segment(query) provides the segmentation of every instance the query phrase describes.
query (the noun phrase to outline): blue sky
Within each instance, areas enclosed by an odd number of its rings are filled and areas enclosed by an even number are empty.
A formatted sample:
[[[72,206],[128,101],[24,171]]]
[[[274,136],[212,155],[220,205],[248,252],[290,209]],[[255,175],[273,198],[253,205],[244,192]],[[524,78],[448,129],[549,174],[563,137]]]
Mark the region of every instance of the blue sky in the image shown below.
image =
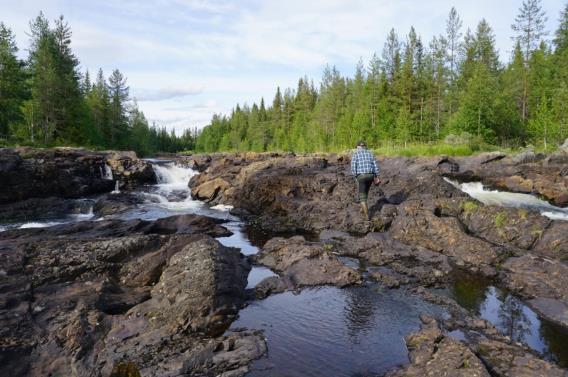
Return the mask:
[[[358,60],[368,61],[374,52],[380,53],[387,33],[394,26],[402,40],[412,24],[426,42],[445,31],[445,20],[451,7],[455,6],[463,21],[463,31],[474,28],[483,16],[494,29],[502,60],[507,62],[512,44],[511,26],[522,0],[430,1],[404,0],[265,0],[226,1],[222,0],[87,1],[79,0],[0,0],[0,19],[14,31],[22,57],[26,56],[28,22],[42,10],[51,21],[63,13],[74,33],[72,47],[80,60],[82,71],[88,69],[93,76],[100,66],[107,76],[113,68],[118,68],[127,76],[131,96],[135,97],[148,119],[179,131],[185,128],[206,125],[214,113],[228,113],[236,103],[251,103],[263,97],[270,104],[276,88],[295,87],[299,76],[308,75],[317,83],[326,64],[336,65],[343,74],[351,75]],[[559,15],[566,2],[559,0],[543,0],[542,5],[547,14],[550,37],[557,26]]]

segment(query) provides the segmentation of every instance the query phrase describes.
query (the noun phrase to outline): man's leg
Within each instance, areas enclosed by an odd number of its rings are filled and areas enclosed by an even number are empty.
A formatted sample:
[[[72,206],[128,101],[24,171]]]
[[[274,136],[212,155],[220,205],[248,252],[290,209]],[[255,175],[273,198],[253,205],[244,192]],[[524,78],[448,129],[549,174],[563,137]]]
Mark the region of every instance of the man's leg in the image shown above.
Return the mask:
[[[369,220],[369,215],[367,201],[369,191],[372,184],[373,176],[372,174],[364,174],[357,177],[358,182],[359,202],[360,200],[361,211],[364,216],[366,220]]]

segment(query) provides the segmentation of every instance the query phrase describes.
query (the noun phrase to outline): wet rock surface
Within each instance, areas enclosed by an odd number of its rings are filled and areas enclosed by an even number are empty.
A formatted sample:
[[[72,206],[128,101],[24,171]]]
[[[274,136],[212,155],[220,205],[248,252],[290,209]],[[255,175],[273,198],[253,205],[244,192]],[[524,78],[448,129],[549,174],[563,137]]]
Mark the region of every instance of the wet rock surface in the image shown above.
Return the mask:
[[[361,282],[361,276],[359,272],[342,264],[323,244],[308,242],[301,235],[287,239],[283,238],[274,238],[268,241],[259,253],[254,256],[254,262],[270,268],[281,276],[277,277],[269,277],[256,288],[257,296],[264,297],[270,293],[281,292],[288,289],[297,289],[305,286],[328,285],[335,285],[341,287]]]
[[[421,330],[406,337],[406,343],[410,353],[410,365],[402,370],[387,374],[389,377],[432,376],[440,376],[489,377],[490,375],[482,361],[463,343],[443,334],[434,318],[422,317],[423,324]]]
[[[9,189],[0,190],[0,217],[11,218],[19,213],[23,221],[44,213],[83,211],[77,203],[64,198],[113,190],[102,171],[107,164],[126,192],[98,198],[92,211],[101,219],[34,229],[17,229],[0,232],[0,373],[18,375],[119,375],[126,372],[143,375],[243,376],[251,361],[268,352],[261,332],[251,331],[225,331],[248,300],[262,299],[275,293],[322,285],[375,285],[379,290],[398,289],[444,308],[448,316],[436,320],[424,316],[422,329],[406,337],[410,358],[409,365],[393,372],[391,376],[509,376],[566,375],[566,371],[502,333],[497,327],[438,291],[448,290],[456,280],[456,272],[472,273],[514,293],[544,318],[568,329],[568,304],[566,258],[568,239],[568,222],[548,219],[534,210],[483,205],[443,179],[447,176],[463,180],[477,179],[493,186],[540,195],[565,206],[566,174],[563,156],[528,153],[513,157],[498,153],[460,158],[380,158],[383,184],[372,187],[369,204],[372,219],[365,221],[359,212],[354,180],[349,174],[349,155],[238,154],[172,157],[176,162],[202,172],[190,179],[191,196],[212,205],[223,204],[234,206],[232,211],[268,233],[316,234],[320,237],[270,237],[258,254],[245,258],[238,250],[223,246],[213,238],[232,235],[222,221],[196,215],[181,215],[152,220],[120,220],[115,218],[148,199],[127,190],[155,179],[150,165],[130,153],[92,152],[68,150],[1,149],[0,173],[9,176]],[[252,291],[245,291],[251,263],[268,267],[279,275],[263,279]],[[44,189],[46,197],[36,198],[32,191]],[[33,183],[20,190],[25,178]],[[13,175],[22,170],[24,179]]]
[[[221,336],[245,302],[244,290],[250,265],[238,249],[223,246],[209,235],[231,234],[215,220],[193,214],[162,219],[154,222],[117,220],[81,223],[48,228],[0,232],[0,317],[2,324],[0,331],[0,371],[2,375],[75,375],[106,376],[129,367],[145,375],[216,375],[230,371],[235,376],[243,375],[249,362],[267,351],[261,334],[253,332],[239,332]]]
[[[366,276],[389,288],[408,287],[444,287],[453,281],[452,271],[461,270],[491,278],[498,285],[506,288],[526,299],[531,308],[550,321],[566,326],[566,282],[565,259],[568,230],[566,222],[547,218],[535,210],[484,205],[444,180],[444,176],[465,180],[479,180],[492,187],[541,195],[557,205],[566,205],[566,168],[561,157],[532,154],[509,156],[498,152],[469,157],[451,158],[391,158],[379,159],[383,184],[372,187],[369,202],[371,221],[364,221],[358,210],[353,179],[349,174],[349,156],[278,156],[254,161],[228,156],[218,159],[213,158],[208,168],[189,183],[195,197],[205,188],[212,187],[203,197],[211,202],[233,205],[234,210],[262,229],[285,232],[314,232],[320,234],[320,241],[309,247],[301,240],[275,241],[276,249],[269,241],[268,248],[273,253],[260,253],[256,261],[279,272],[282,276],[268,278],[256,287],[257,298],[297,287],[294,277],[284,272],[297,261],[280,257],[279,250],[294,249],[293,255],[309,260],[311,254],[293,248],[319,249],[358,260],[365,265]],[[451,311],[456,319],[439,326],[481,331],[496,341],[508,344],[507,340],[497,337],[498,330],[457,309],[455,302],[437,299],[438,303]],[[482,364],[474,343],[464,345],[482,368],[474,373],[505,375],[519,375],[515,362],[507,365],[512,374],[498,374],[498,367],[483,369],[489,363],[485,357]],[[449,355],[465,353],[452,339],[442,342]],[[417,366],[415,376],[430,372]],[[531,354],[534,360],[541,360],[537,355]]]
[[[109,192],[114,189],[116,180],[122,182],[122,188],[132,188],[142,184],[156,182],[151,165],[137,158],[133,152],[92,152],[80,149],[67,148],[37,149],[24,147],[22,148],[0,148],[0,180],[2,184],[0,188],[0,204],[4,204],[34,198],[58,197],[69,198],[77,198],[99,193]],[[113,177],[107,177],[106,165],[111,169]]]
[[[48,198],[33,198],[12,203],[0,204],[0,223],[14,223],[31,221],[46,220],[56,218],[60,218],[65,215],[72,214],[87,214],[90,210],[93,202],[89,200],[82,201],[52,197]]]

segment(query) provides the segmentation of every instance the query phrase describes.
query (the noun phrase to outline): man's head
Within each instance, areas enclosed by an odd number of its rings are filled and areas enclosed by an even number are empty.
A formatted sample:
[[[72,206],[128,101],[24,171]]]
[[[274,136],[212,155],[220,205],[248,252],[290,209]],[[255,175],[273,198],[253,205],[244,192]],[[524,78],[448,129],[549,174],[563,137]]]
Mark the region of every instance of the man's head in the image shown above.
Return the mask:
[[[359,149],[364,148],[366,147],[366,143],[362,140],[361,140],[357,142],[357,148]]]

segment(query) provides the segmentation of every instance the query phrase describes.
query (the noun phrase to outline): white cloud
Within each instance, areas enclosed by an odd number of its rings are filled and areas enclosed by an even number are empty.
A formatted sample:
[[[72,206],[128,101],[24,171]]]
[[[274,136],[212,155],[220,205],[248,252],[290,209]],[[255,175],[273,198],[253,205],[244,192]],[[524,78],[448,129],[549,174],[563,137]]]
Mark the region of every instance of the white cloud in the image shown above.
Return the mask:
[[[305,74],[317,81],[325,64],[337,65],[348,75],[361,56],[365,61],[375,52],[381,52],[387,32],[394,27],[403,41],[412,24],[427,44],[432,36],[445,32],[445,18],[454,4],[463,20],[464,32],[469,27],[473,29],[481,18],[485,17],[495,31],[497,45],[504,61],[512,45],[510,25],[520,6],[520,0],[503,0],[497,4],[492,0],[465,1],[435,0],[426,2],[415,0],[290,0],[283,2],[279,0],[173,0],[102,2],[62,0],[0,0],[1,19],[15,30],[21,51],[27,47],[28,22],[43,9],[50,20],[64,13],[73,31],[72,47],[80,60],[83,68],[89,68],[92,77],[100,66],[108,76],[112,68],[119,68],[128,79],[132,96],[138,98],[140,107],[151,120],[176,128],[207,124],[213,113],[226,113],[237,103],[259,101],[262,95],[269,104],[277,87],[295,86],[299,77]],[[555,29],[561,5],[557,0],[541,0],[549,18],[548,29]]]
[[[202,88],[198,87],[190,88],[171,88],[149,89],[131,89],[131,94],[139,101],[158,101],[171,99],[181,97],[196,95],[202,93]]]

